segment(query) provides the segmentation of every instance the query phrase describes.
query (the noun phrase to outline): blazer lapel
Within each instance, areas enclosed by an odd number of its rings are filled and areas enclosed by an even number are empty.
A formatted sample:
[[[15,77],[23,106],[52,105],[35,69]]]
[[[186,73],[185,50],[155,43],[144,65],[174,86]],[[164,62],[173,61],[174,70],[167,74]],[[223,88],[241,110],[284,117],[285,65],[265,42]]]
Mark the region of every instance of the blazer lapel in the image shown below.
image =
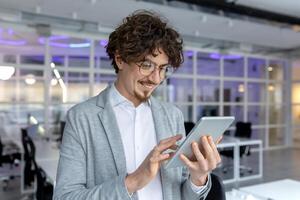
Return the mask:
[[[158,144],[160,140],[165,139],[172,136],[173,134],[165,112],[164,111],[159,101],[158,102],[155,98],[151,97],[151,108],[154,122],[155,130],[157,138],[157,142]],[[168,194],[170,192],[171,186],[169,182],[167,180],[167,172],[164,168],[164,165],[162,165],[160,171],[161,180],[163,193],[163,198],[165,199],[169,199]]]
[[[123,175],[127,173],[126,170],[126,160],[121,137],[118,126],[113,109],[110,103],[109,98],[109,93],[110,87],[106,89],[100,94],[99,93],[97,104],[98,106],[103,108],[103,109],[98,115],[103,126],[113,154],[118,173],[118,175]]]
[[[167,117],[161,105],[155,98],[151,97],[151,106],[152,114],[154,122],[155,130],[157,138],[157,143],[161,140],[166,138],[171,137],[172,134],[171,131]]]

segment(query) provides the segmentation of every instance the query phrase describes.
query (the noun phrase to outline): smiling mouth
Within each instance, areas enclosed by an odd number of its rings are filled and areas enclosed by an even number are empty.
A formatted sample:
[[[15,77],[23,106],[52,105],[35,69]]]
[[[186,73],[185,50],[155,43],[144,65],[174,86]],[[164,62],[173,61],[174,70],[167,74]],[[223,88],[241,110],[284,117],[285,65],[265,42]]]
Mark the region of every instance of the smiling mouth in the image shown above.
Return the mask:
[[[153,89],[156,85],[151,83],[140,82],[141,85],[145,88],[149,89]]]

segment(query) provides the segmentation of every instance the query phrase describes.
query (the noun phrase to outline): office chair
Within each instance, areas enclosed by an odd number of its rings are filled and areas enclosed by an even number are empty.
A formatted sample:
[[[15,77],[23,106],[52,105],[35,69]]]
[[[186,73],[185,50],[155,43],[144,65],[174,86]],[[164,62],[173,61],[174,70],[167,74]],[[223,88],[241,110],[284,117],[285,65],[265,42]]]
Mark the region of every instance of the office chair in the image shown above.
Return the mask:
[[[25,163],[24,172],[24,185],[28,187],[30,187],[34,181],[35,177],[36,177],[37,182],[37,186],[35,196],[36,196],[36,200],[52,200],[53,192],[53,185],[47,181],[46,175],[44,171],[39,167],[38,166],[35,159],[35,153],[36,149],[34,143],[32,139],[28,134],[26,129],[21,129],[22,131],[22,141],[24,149],[24,159]]]
[[[186,133],[186,135],[192,130],[195,125],[195,123],[194,122],[186,121],[185,120],[184,125]]]
[[[237,122],[236,125],[236,129],[234,135],[234,137],[241,138],[245,138],[249,139],[251,138],[252,132],[251,123],[249,122]],[[240,158],[247,156],[250,156],[251,152],[250,151],[250,145],[242,145],[244,146],[240,146],[240,155],[239,153]],[[234,152],[233,148],[226,148],[224,149],[219,151],[221,155],[231,159],[233,159],[234,153]],[[251,167],[247,167],[242,165],[242,166],[239,167],[240,171],[240,174],[243,175],[244,173],[244,171],[249,171],[247,172],[252,173],[253,171]],[[224,166],[222,168],[223,173],[227,173],[228,169],[234,167],[232,166],[228,167]]]
[[[34,160],[35,172],[37,183],[37,187],[35,195],[36,195],[36,200],[52,200],[53,196],[53,192],[54,188],[52,184],[51,183],[47,181],[47,177],[46,174],[42,168],[38,167],[37,163]]]
[[[225,188],[222,179],[218,176],[212,173],[211,174],[211,181],[212,185],[210,190],[205,200],[226,200],[225,192]]]
[[[22,128],[21,131],[22,137],[22,141],[24,152],[24,186],[29,188],[34,181],[34,178],[35,172],[33,168],[34,167],[35,157],[35,146],[32,140],[28,134],[27,135],[27,130],[26,128]]]

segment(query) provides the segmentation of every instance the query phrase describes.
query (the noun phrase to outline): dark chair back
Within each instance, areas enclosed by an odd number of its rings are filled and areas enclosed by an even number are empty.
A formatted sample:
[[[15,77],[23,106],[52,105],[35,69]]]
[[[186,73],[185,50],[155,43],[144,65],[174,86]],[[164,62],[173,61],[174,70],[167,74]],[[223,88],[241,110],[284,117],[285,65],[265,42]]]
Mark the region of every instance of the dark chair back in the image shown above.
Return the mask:
[[[195,123],[187,121],[188,122],[184,122],[185,132],[186,130],[186,135],[188,135],[188,133],[192,130],[195,125]]]
[[[222,179],[218,176],[212,173],[211,174],[211,178],[212,186],[208,194],[208,195],[205,200],[226,200],[225,192],[225,188]]]
[[[235,135],[236,137],[245,138],[251,138],[251,134],[252,130],[251,127],[251,123],[249,122],[237,122],[236,125]]]
[[[251,129],[252,124],[249,122],[237,122],[236,124],[235,137],[243,138],[247,138],[250,139],[252,134],[252,127]],[[244,146],[244,145],[240,147],[240,156],[246,155],[250,155],[250,146]]]
[[[43,169],[37,166],[36,162],[34,162],[36,178],[37,178],[37,185],[36,196],[36,200],[52,200],[53,196],[53,190],[54,188],[52,184],[47,181],[47,177],[45,171],[44,173]]]
[[[22,137],[22,141],[24,152],[24,159],[25,163],[24,170],[24,185],[28,187],[28,186],[32,186],[31,185],[34,181],[35,170],[33,170],[35,159],[35,146],[32,140],[28,135],[27,133],[27,129],[22,128],[21,131]]]

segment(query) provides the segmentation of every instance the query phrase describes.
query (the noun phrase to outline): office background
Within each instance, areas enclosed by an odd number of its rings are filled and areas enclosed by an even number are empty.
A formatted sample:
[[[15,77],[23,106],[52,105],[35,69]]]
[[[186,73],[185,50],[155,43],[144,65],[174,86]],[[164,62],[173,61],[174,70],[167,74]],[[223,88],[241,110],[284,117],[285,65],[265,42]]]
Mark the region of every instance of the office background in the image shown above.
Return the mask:
[[[240,14],[203,5],[191,4],[180,1],[153,0],[149,1],[119,0],[107,1],[99,0],[58,1],[36,1],[0,0],[0,128],[2,133],[8,134],[14,133],[32,122],[31,116],[43,127],[43,136],[51,138],[59,133],[67,110],[73,105],[96,95],[115,80],[116,75],[105,51],[108,35],[123,17],[137,9],[152,9],[169,19],[170,23],[182,33],[185,43],[183,66],[159,86],[154,95],[159,98],[176,104],[183,112],[185,121],[195,122],[203,116],[235,116],[237,121],[252,122],[252,140],[262,140],[262,148],[266,150],[287,149],[293,147],[300,147],[300,39],[299,28],[300,24],[299,3],[291,0],[282,6],[279,1],[258,3],[254,1],[221,1],[225,4],[231,2],[238,6],[247,6],[282,16],[281,20]],[[234,124],[226,134],[234,136],[235,128]]]

